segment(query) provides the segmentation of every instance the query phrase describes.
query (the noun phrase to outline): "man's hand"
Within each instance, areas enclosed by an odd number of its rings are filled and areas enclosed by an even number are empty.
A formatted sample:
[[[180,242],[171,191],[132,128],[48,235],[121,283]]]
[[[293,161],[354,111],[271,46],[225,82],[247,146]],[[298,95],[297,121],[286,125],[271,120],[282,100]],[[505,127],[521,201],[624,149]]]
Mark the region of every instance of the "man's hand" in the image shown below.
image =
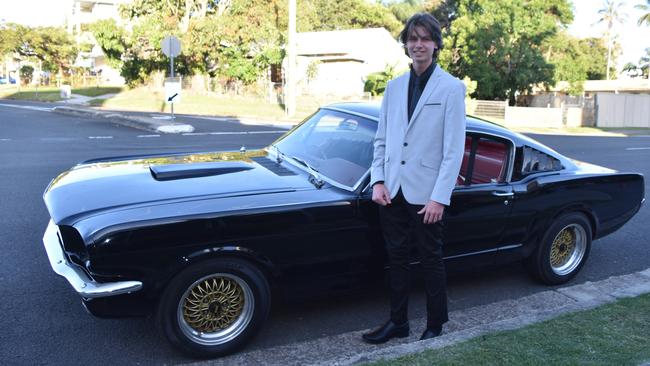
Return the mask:
[[[391,204],[390,195],[390,194],[384,184],[380,183],[377,183],[372,187],[373,191],[372,200],[376,203],[382,206],[387,206],[385,205]]]
[[[416,213],[420,214],[424,214],[423,223],[426,224],[430,224],[435,223],[441,220],[443,215],[444,209],[444,205],[432,200],[430,200],[421,210]],[[374,199],[374,193],[373,195],[373,201]]]

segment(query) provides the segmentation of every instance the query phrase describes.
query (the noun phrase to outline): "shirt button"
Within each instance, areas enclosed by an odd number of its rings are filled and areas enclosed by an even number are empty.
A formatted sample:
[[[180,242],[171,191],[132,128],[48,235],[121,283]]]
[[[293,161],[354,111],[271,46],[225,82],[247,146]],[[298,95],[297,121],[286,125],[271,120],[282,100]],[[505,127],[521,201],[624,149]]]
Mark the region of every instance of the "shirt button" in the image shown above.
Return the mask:
[[[404,165],[405,163],[405,161],[401,161],[401,164]]]
[[[406,142],[404,142],[403,145],[404,146],[406,146],[404,147],[408,146],[408,143]]]

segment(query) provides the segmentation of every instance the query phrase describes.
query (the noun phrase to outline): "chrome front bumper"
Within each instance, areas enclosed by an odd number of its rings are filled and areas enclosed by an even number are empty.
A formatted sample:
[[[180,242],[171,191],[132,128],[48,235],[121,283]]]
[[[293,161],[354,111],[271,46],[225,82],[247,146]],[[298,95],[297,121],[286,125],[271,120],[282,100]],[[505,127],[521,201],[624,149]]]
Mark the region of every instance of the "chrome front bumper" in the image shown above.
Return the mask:
[[[51,219],[44,234],[43,241],[51,266],[56,273],[64,277],[81,296],[85,298],[96,298],[126,294],[138,291],[142,288],[142,283],[138,281],[126,281],[103,283],[98,283],[90,277],[80,268],[70,262],[64,252],[59,237],[57,227]]]

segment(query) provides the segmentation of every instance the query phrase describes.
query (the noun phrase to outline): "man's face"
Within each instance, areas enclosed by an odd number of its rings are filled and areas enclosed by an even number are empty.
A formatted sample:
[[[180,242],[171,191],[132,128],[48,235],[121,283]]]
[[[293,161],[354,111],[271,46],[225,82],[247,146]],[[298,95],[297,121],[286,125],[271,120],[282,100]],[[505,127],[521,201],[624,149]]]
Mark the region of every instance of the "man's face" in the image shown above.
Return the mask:
[[[416,25],[408,36],[406,45],[408,53],[414,63],[421,64],[428,64],[432,62],[433,58],[433,54],[437,47],[437,46],[433,40],[431,35],[423,26]]]

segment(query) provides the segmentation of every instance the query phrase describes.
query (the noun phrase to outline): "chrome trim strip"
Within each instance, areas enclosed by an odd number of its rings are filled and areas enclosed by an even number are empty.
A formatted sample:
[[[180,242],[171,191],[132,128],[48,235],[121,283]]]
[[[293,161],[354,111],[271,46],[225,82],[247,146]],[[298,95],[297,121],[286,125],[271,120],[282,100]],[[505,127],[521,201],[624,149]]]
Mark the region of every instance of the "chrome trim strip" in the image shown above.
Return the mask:
[[[443,259],[452,259],[469,256],[474,255],[485,254],[487,253],[513,249],[523,246],[523,244],[516,244],[512,245],[509,245],[501,247],[474,252],[456,255],[453,256],[443,257]]]
[[[451,256],[443,257],[444,260],[465,257],[469,256],[476,255],[484,254],[492,252],[497,252],[503,250],[508,250],[518,248],[524,245],[522,244],[512,244],[514,245],[509,245],[497,248],[489,249],[481,251],[462,254]],[[420,261],[413,261],[415,262],[410,262],[410,265],[413,265],[420,264]],[[386,265],[383,269],[388,269],[390,265]]]
[[[56,273],[64,277],[81,296],[85,298],[95,298],[112,296],[131,293],[142,289],[142,282],[138,281],[124,281],[105,283],[98,283],[91,278],[82,270],[75,265],[69,262],[61,246],[58,234],[58,228],[51,219],[44,234],[43,241],[51,266]]]

